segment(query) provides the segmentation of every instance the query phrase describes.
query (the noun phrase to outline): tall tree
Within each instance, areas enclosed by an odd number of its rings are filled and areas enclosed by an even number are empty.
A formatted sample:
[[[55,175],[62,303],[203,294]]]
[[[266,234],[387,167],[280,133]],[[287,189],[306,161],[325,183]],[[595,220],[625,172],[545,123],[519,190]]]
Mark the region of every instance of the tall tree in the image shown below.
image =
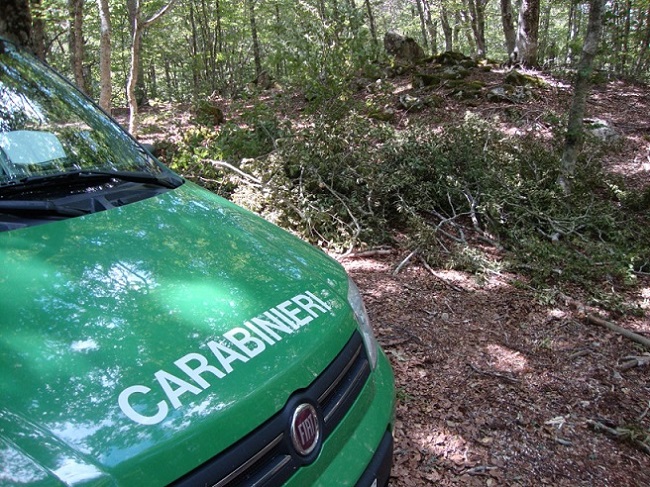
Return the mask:
[[[471,26],[476,46],[476,54],[478,58],[482,59],[486,57],[487,51],[487,47],[485,35],[485,12],[486,6],[489,0],[466,0],[469,11]]]
[[[111,24],[108,0],[97,0],[100,20],[100,89],[99,104],[105,111],[110,111],[112,100],[111,59],[112,55],[111,48]]]
[[[587,31],[583,46],[581,58],[578,64],[574,84],[574,90],[572,104],[569,112],[567,129],[561,167],[561,174],[558,182],[566,192],[570,192],[572,179],[575,171],[577,156],[583,144],[584,134],[583,123],[586,101],[591,83],[591,76],[593,69],[593,61],[597,53],[602,29],[602,16],[606,0],[590,0],[590,10]]]
[[[445,51],[449,52],[453,50],[453,46],[454,32],[449,20],[449,16],[448,11],[444,4],[444,2],[440,2],[440,15],[441,23],[445,39]]]
[[[520,62],[525,65],[531,67],[537,66],[538,42],[539,21],[540,7],[540,0],[521,0],[519,15],[515,50],[511,58],[515,61]]]
[[[437,51],[437,21],[433,22],[432,10],[430,5],[429,0],[422,0],[423,6],[425,13],[425,19],[430,39],[431,45],[431,50],[434,55]]]
[[[262,76],[263,78],[263,71],[261,59],[260,43],[259,41],[255,8],[257,0],[247,0],[247,2],[249,13],[249,19],[250,23],[254,63],[255,71],[255,83],[263,83]]]
[[[20,45],[32,48],[32,19],[29,0],[2,0],[0,3],[0,35]]]
[[[76,85],[82,91],[87,92],[87,86],[83,68],[84,54],[83,23],[83,14],[84,0],[68,0],[68,4],[70,20],[69,37],[69,42],[70,62]]]
[[[44,11],[41,0],[29,0],[32,17],[31,45],[35,55],[41,60],[45,60],[46,51],[45,50],[45,32]]]
[[[421,32],[423,40],[423,44],[425,52],[429,50],[429,46],[428,35],[426,27],[426,23],[425,12],[422,0],[416,0],[417,9],[419,17],[420,23]]]
[[[514,18],[511,0],[500,0],[501,19],[502,23],[505,40],[506,51],[509,55],[515,51],[516,41],[516,33],[514,25]]]
[[[379,44],[375,22],[373,11],[370,0],[364,0],[364,2],[368,19],[370,30],[375,48],[377,49],[379,48]]]
[[[176,0],[171,0],[166,4],[156,13],[147,20],[142,19],[141,5],[140,0],[128,0],[132,14],[132,28],[131,59],[127,84],[127,98],[129,106],[130,115],[129,120],[129,131],[135,137],[138,131],[138,104],[136,94],[136,87],[138,80],[139,73],[141,70],[140,53],[142,45],[142,37],[145,30],[159,20],[166,13],[172,8]]]
[[[646,25],[646,29],[642,39],[638,55],[634,72],[637,76],[641,74],[644,65],[647,61],[650,50],[650,2],[648,2],[648,8],[647,12],[645,16]]]

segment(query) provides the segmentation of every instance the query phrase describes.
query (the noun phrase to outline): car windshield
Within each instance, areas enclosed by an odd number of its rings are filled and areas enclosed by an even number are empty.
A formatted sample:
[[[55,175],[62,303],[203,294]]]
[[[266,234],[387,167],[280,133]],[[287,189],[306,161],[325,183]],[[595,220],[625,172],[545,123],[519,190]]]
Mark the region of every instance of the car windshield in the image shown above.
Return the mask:
[[[165,168],[136,143],[133,139],[83,95],[74,89],[64,80],[27,54],[0,40],[0,189],[30,180],[58,176],[62,174],[84,172],[106,172],[147,174],[155,177],[167,172]]]

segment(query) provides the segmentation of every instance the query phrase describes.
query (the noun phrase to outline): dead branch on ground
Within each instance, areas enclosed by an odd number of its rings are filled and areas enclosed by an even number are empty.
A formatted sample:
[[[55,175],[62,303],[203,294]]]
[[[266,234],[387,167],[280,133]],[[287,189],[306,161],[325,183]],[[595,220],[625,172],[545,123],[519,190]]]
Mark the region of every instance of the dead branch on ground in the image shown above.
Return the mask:
[[[642,356],[627,356],[623,358],[624,362],[617,368],[622,371],[628,370],[635,367],[641,367],[650,364],[650,355],[644,355]]]
[[[611,322],[605,320],[591,313],[587,312],[587,308],[585,305],[574,299],[559,292],[559,297],[565,301],[565,303],[574,308],[580,313],[584,315],[585,319],[590,323],[602,326],[621,335],[645,346],[646,347],[650,348],[650,339],[649,339],[631,331],[621,327]]]
[[[592,427],[596,431],[603,432],[614,439],[621,441],[626,441],[636,448],[650,455],[650,435],[646,432],[639,432],[630,428],[616,427],[610,427],[597,420],[587,420],[587,424]]]

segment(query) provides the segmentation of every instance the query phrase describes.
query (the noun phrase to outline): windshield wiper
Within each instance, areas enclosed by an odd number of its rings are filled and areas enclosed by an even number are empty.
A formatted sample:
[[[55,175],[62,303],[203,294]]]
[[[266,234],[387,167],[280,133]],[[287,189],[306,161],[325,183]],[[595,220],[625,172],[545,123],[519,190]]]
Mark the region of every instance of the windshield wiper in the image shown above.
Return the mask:
[[[122,181],[148,184],[172,189],[182,185],[182,179],[171,174],[164,176],[160,176],[142,172],[115,171],[95,170],[80,170],[56,174],[37,176],[31,176],[12,181],[0,186],[0,193],[21,191],[28,189],[45,187],[58,186],[62,183],[74,183],[85,180],[92,181],[106,181],[114,179]]]
[[[58,204],[52,201],[30,200],[4,200],[0,199],[0,213],[7,213],[11,214],[29,212],[27,213],[48,214],[67,217],[74,217],[84,215],[90,213],[90,211],[71,207]]]

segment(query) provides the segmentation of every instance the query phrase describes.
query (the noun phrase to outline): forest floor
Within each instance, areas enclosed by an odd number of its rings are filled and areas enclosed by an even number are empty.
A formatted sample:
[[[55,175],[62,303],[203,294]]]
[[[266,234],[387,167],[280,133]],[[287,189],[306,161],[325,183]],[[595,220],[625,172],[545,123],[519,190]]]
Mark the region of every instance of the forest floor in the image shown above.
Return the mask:
[[[578,288],[569,297],[553,291],[540,292],[513,285],[515,276],[496,274],[480,279],[465,273],[430,268],[416,259],[394,272],[407,256],[394,250],[347,256],[342,262],[361,288],[379,340],[394,368],[397,394],[394,465],[390,485],[396,487],[435,485],[498,486],[646,486],[650,485],[650,441],[645,437],[650,429],[650,363],[643,364],[650,350],[633,341],[596,324],[588,318],[594,315],[650,338],[650,318],[612,316],[581,304],[584,293]],[[619,174],[629,186],[641,190],[650,184],[650,88],[612,80],[594,88],[588,102],[586,115],[606,120],[624,137],[620,148],[605,155],[606,170]],[[522,122],[515,130],[550,131],[543,123],[544,113],[566,114],[571,100],[570,85],[550,79],[535,99],[517,106],[446,98],[446,105],[416,113],[400,112],[394,124],[405,126],[417,119],[439,123],[470,110],[489,116],[516,109]],[[641,274],[638,286],[629,290],[626,300],[650,313],[650,278]],[[407,76],[393,80],[397,93],[418,94]],[[497,73],[482,73],[486,86],[500,83]],[[296,105],[286,111],[300,110],[305,101],[296,99]]]
[[[614,322],[612,317],[579,304],[583,293],[578,288],[571,297],[513,287],[514,276],[496,275],[482,281],[463,273],[428,268],[418,261],[394,273],[407,254],[347,258],[343,263],[361,288],[379,340],[394,367],[398,400],[396,415],[394,467],[390,486],[459,485],[482,486],[512,485],[525,486],[650,486],[650,442],[640,443],[650,431],[650,365],[625,369],[628,357],[649,356],[649,349],[592,323],[587,317],[598,316]],[[650,184],[650,87],[612,81],[594,88],[588,102],[586,115],[608,121],[624,137],[620,149],[605,155],[606,170],[619,174],[631,188],[643,189]],[[567,113],[572,89],[565,83],[551,83],[537,100],[520,109],[530,130],[546,130],[538,121],[544,112]],[[645,276],[627,297],[628,304],[636,303],[650,314],[650,280]],[[616,324],[650,338],[650,317],[641,318],[623,317]],[[469,107],[458,101],[445,105],[445,112],[453,114],[469,109],[496,115],[504,105],[484,104]]]

